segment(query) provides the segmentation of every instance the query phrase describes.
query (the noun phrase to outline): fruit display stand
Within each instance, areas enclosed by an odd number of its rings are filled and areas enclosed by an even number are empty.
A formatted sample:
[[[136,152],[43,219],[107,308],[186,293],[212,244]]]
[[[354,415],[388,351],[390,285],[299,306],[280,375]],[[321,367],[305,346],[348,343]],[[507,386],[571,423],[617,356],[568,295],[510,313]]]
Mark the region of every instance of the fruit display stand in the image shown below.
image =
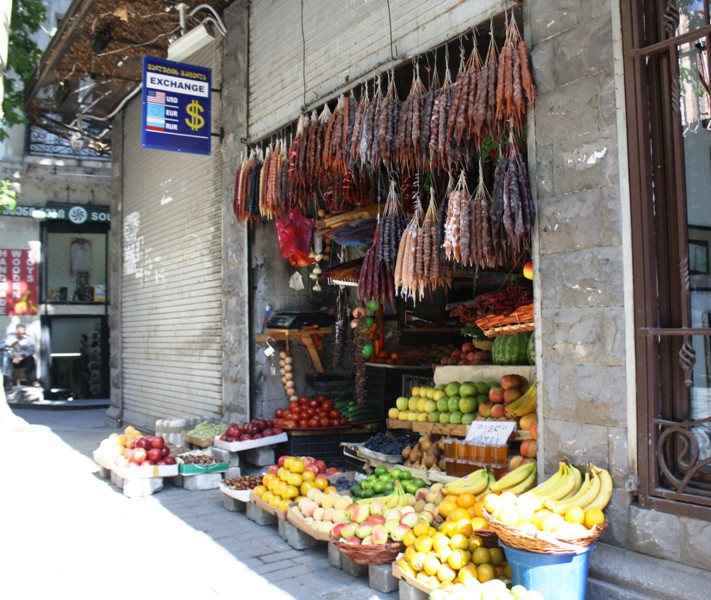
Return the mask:
[[[187,443],[195,447],[202,448],[206,448],[210,447],[214,445],[214,438],[206,439],[196,437],[187,434],[184,438]]]
[[[445,384],[453,382],[460,382],[482,380],[496,380],[507,374],[514,374],[523,376],[527,378],[529,382],[532,381],[535,375],[535,367],[524,365],[473,365],[471,366],[436,366],[434,373],[434,380],[435,384]]]
[[[222,482],[220,482],[218,487],[224,495],[224,507],[231,512],[244,512],[246,509],[246,504],[250,502],[251,490],[237,490],[229,487]]]
[[[171,465],[162,465],[136,466],[122,467],[115,464],[111,470],[111,482],[117,487],[122,490],[124,495],[131,498],[142,497],[150,495],[163,489],[164,482],[164,478],[169,477],[174,477],[178,475],[178,464]]]
[[[299,530],[303,532],[315,540],[321,542],[328,542],[330,538],[330,532],[319,531],[308,524],[294,503],[287,510],[287,521]]]
[[[353,426],[335,429],[319,429],[289,430],[287,442],[280,445],[278,449],[279,454],[303,456],[311,456],[331,464],[342,459],[341,444],[347,442],[361,442],[367,440],[373,433],[372,424],[363,426]]]
[[[269,436],[254,440],[234,442],[227,442],[222,440],[218,437],[215,437],[213,441],[214,446],[231,452],[239,452],[252,449],[279,444],[287,441],[288,437],[286,433],[281,433],[281,434]]]
[[[286,511],[267,503],[253,493],[250,493],[247,515],[247,517],[261,525],[272,524],[276,522],[272,519],[265,519],[261,512],[276,518],[276,520],[286,520]]]
[[[109,479],[112,468],[115,466],[113,460],[104,453],[99,449],[95,449],[92,455],[94,461],[100,468],[99,472],[99,476],[103,479]]]
[[[404,558],[404,554],[399,554],[392,563],[392,575],[402,583],[406,588],[409,587],[422,593],[420,594],[414,593],[410,590],[404,594],[401,586],[400,597],[415,598],[420,598],[427,599],[434,589],[434,588],[428,586],[407,574],[399,567],[398,560]]]

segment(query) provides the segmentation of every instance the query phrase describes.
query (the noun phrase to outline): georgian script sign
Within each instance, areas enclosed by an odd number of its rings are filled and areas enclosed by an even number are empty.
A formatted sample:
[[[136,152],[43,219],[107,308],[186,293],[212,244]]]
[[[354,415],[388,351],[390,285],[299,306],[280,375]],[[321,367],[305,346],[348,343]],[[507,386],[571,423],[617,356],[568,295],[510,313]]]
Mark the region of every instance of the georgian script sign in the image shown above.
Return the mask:
[[[207,68],[150,57],[143,57],[143,81],[142,146],[146,148],[201,154],[210,154],[211,148],[211,70]]]
[[[481,421],[473,421],[470,425],[465,440],[476,445],[485,446],[504,446],[516,427],[516,421],[507,421],[483,420]]]

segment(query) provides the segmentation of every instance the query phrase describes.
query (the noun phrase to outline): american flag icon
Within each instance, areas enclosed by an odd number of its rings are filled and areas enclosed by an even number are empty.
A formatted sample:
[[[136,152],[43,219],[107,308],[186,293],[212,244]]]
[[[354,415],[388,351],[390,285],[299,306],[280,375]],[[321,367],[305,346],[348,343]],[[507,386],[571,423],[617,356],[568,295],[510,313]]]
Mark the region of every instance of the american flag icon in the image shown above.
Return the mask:
[[[160,91],[156,91],[150,90],[152,91],[148,91],[147,98],[147,102],[151,103],[160,104],[165,104],[165,92]]]

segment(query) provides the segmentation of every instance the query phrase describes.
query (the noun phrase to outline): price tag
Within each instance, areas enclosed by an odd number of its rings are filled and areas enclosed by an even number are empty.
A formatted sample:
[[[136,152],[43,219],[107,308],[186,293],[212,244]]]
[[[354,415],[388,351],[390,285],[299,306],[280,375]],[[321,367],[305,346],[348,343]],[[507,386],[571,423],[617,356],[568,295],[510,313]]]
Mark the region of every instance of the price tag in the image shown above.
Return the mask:
[[[468,442],[483,446],[502,446],[506,445],[509,438],[516,427],[516,421],[473,421],[470,425],[465,440]]]
[[[264,353],[266,357],[270,357],[274,355],[275,351],[275,350],[273,347],[269,346],[264,350]]]

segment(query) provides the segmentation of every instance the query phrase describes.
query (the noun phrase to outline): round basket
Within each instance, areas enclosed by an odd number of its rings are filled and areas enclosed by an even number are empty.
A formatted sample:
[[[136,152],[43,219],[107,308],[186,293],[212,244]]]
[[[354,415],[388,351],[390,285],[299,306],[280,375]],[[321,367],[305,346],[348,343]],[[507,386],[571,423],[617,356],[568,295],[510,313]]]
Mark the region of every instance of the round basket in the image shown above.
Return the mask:
[[[399,553],[404,552],[405,548],[404,544],[397,542],[393,542],[385,544],[360,545],[350,544],[331,535],[330,540],[341,552],[345,556],[356,564],[365,565],[376,565],[390,563],[394,561]]]
[[[541,531],[531,532],[507,525],[500,521],[484,510],[483,514],[500,540],[508,546],[520,550],[543,554],[577,554],[582,552],[596,541],[599,536],[607,527],[607,522],[600,526],[595,526],[589,530],[587,535],[580,537],[562,537],[546,532]]]

